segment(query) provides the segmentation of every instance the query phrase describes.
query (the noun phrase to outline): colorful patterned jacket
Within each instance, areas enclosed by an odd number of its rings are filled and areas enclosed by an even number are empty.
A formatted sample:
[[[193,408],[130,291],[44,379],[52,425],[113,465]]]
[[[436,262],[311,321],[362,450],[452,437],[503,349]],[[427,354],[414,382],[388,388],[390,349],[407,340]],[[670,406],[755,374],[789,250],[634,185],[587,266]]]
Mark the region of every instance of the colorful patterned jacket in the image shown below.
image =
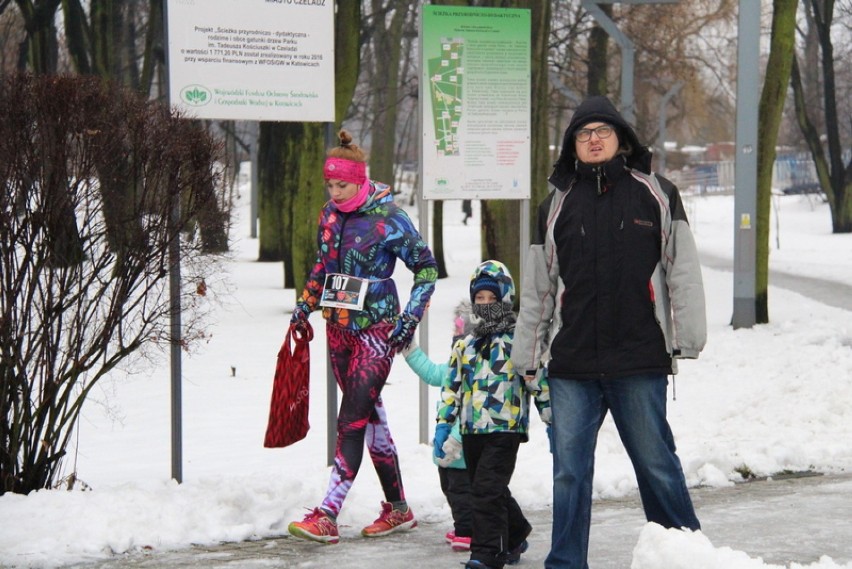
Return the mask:
[[[395,282],[391,279],[398,257],[414,275],[410,298],[403,311],[419,321],[434,290],[437,277],[437,264],[430,250],[406,213],[395,204],[389,186],[371,180],[371,188],[365,204],[352,213],[339,212],[330,200],[320,212],[317,237],[318,247],[317,258],[298,303],[308,306],[311,311],[318,310],[326,274],[338,273],[370,280],[363,310],[357,311],[344,308],[322,307],[324,317],[328,322],[353,330],[361,330],[381,322],[393,322],[400,312],[400,303]]]
[[[515,432],[523,434],[526,441],[529,425],[529,412],[530,394],[534,395],[536,406],[543,422],[550,423],[550,401],[547,380],[543,373],[534,381],[526,382],[513,366],[511,357],[514,329],[477,338],[475,328],[473,333],[458,341],[454,346],[448,365],[449,376],[443,385],[437,418],[438,422],[454,423],[459,418],[461,434],[485,434],[499,432]],[[501,290],[501,300],[510,310],[515,290],[511,276],[504,265],[495,261],[489,261],[478,266],[471,279],[471,283],[483,272],[489,272],[497,281]]]

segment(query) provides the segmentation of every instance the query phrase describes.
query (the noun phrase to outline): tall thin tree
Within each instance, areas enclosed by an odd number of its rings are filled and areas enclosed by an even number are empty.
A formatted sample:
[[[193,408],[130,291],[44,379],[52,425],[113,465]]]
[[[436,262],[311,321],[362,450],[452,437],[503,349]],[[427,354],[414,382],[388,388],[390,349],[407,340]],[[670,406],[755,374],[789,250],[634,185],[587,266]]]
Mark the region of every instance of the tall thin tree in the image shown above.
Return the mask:
[[[757,203],[755,309],[756,323],[768,323],[769,239],[772,175],[775,160],[777,139],[788,88],[794,51],[796,16],[798,0],[773,0],[773,8],[770,50],[759,106],[757,172]]]
[[[322,174],[322,166],[327,144],[331,142],[327,134],[338,127],[351,103],[358,75],[360,58],[359,47],[361,20],[361,2],[336,2],[335,33],[335,123],[331,125],[320,123],[282,123],[262,122],[260,126],[259,156],[260,224],[260,260],[280,260],[284,261],[284,288],[295,288],[305,282],[316,254],[316,228],[313,222],[326,198]]]
[[[22,71],[28,69],[34,73],[45,74],[51,74],[57,72],[58,58],[58,44],[56,23],[56,12],[62,0],[15,0],[24,20],[26,35],[20,47],[18,69]]]
[[[815,116],[807,94],[798,63],[793,54],[793,72],[791,77],[798,124],[815,164],[818,181],[827,198],[831,211],[833,233],[852,233],[852,156],[845,165],[843,159],[843,149],[840,132],[841,123],[837,97],[838,84],[835,75],[835,60],[833,40],[831,35],[834,17],[834,2],[823,0],[806,0],[805,9],[810,14],[808,21],[814,28],[819,48],[819,67],[822,77],[823,118]],[[825,145],[820,132],[819,123],[824,123]],[[809,56],[806,48],[806,61],[813,61]],[[804,72],[809,73],[814,71],[806,67]]]
[[[549,86],[547,62],[548,39],[550,34],[551,8],[550,3],[531,0],[495,1],[487,3],[496,7],[529,9],[531,13],[531,99],[534,103],[531,109],[531,168],[532,200],[534,207],[547,193],[546,177],[549,173],[548,132],[547,124],[549,93]],[[514,275],[520,275],[520,202],[516,200],[490,200],[482,203],[482,257],[502,260]]]

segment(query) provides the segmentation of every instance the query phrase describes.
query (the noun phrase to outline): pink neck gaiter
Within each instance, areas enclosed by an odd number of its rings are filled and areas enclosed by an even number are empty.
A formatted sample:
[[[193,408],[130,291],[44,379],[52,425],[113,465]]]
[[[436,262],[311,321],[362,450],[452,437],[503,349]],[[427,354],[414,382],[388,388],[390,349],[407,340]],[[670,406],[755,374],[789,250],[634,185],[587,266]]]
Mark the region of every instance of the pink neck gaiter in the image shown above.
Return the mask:
[[[366,201],[370,186],[369,180],[365,180],[354,196],[343,202],[332,201],[335,207],[340,211],[347,213],[354,211],[361,207]]]

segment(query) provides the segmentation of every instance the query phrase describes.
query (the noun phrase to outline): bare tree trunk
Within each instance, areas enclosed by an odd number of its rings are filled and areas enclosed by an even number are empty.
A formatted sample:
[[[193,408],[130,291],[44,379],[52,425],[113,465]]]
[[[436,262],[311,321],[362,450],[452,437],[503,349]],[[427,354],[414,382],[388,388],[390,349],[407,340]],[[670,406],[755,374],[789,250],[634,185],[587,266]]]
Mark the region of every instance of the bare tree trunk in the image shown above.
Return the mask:
[[[590,33],[587,54],[588,59],[587,78],[587,92],[588,96],[597,95],[607,96],[608,92],[608,79],[607,75],[609,56],[608,50],[609,44],[609,34],[596,22]],[[612,18],[612,4],[600,4],[598,7],[610,18]]]
[[[370,159],[371,178],[390,184],[394,183],[394,166],[396,146],[396,130],[399,111],[400,65],[405,24],[413,10],[410,0],[393,2],[393,7],[384,8],[384,0],[372,0],[373,23],[371,36],[373,49],[373,89],[372,108],[373,122],[371,130]],[[389,25],[386,24],[388,12],[392,12]]]
[[[55,25],[55,14],[62,0],[15,0],[24,19],[27,35],[21,47],[19,58],[19,70],[23,70],[28,66],[31,71],[37,74],[53,74],[57,72],[58,58],[58,52],[57,31]]]
[[[286,239],[287,229],[292,226],[292,195],[298,179],[288,178],[288,169],[285,161],[288,154],[285,149],[285,141],[298,138],[301,133],[301,123],[260,122],[258,166],[259,222],[259,253],[258,260],[263,262],[284,261],[285,288],[292,287],[294,282],[287,277],[292,275],[292,261],[289,248],[290,240]]]
[[[795,96],[797,120],[815,163],[819,182],[827,198],[831,211],[833,233],[852,233],[852,158],[845,166],[843,162],[837,96],[837,85],[834,66],[834,48],[831,35],[834,17],[834,2],[808,0],[805,5],[809,24],[814,30],[807,30],[808,38],[816,37],[820,50],[820,55],[818,67],[822,74],[823,116],[814,117],[807,97],[812,96],[809,92],[818,90],[812,86],[807,90],[807,85],[803,85],[797,62],[793,61],[794,71],[791,80]],[[819,126],[824,123],[826,146],[822,140]],[[813,51],[806,49],[806,57],[815,58]],[[807,59],[808,66],[813,65],[813,60]]]
[[[482,218],[482,258],[499,260],[506,265],[513,276],[520,275],[520,205],[518,200],[482,200],[481,204]]]
[[[812,114],[815,126],[820,131],[824,131],[824,115],[822,104],[824,98],[820,70],[820,42],[811,2],[808,0],[803,2],[805,18],[807,28],[802,31],[804,35],[802,45],[804,66],[802,70],[802,81],[807,108],[812,110]]]
[[[831,34],[833,20],[834,2],[811,0],[814,11],[816,27],[821,51],[821,67],[823,74],[823,90],[828,157],[830,168],[831,192],[832,196],[829,200],[832,211],[833,233],[852,233],[852,161],[844,168],[839,129],[839,116],[837,108],[836,92],[837,88],[834,65],[834,51]]]
[[[286,163],[295,165],[294,177],[297,177],[294,193],[292,199],[292,215],[290,227],[290,242],[289,251],[292,262],[292,276],[297,296],[301,291],[301,287],[306,281],[316,259],[317,247],[317,230],[316,221],[320,210],[327,199],[323,175],[323,167],[325,155],[325,125],[321,123],[302,123],[302,134],[297,138],[289,140],[288,148],[296,154],[285,157]]]
[[[532,137],[531,154],[531,186],[530,229],[535,228],[537,205],[545,199],[549,193],[548,180],[552,167],[549,144],[550,91],[548,57],[552,13],[550,2],[533,2],[531,10],[532,43],[531,50],[532,66],[531,75],[532,79],[531,110],[531,133]]]
[[[794,54],[791,69],[791,84],[793,89],[795,109],[797,120],[804,139],[807,144],[814,162],[817,178],[822,189],[829,188],[826,192],[830,203],[833,199],[833,194],[831,190],[830,169],[824,150],[818,130],[812,121],[808,112],[807,96],[804,89],[797,58]]]
[[[776,154],[775,149],[789,83],[795,43],[796,10],[799,0],[773,0],[773,16],[769,58],[759,106],[757,205],[757,226],[755,302],[756,323],[768,323],[769,232],[771,223],[771,197],[772,173]]]
[[[261,200],[259,212],[260,222],[261,260],[284,260],[284,288],[298,288],[305,282],[316,258],[317,246],[315,221],[323,204],[327,200],[322,173],[325,150],[327,125],[316,123],[288,123],[284,126],[261,122],[260,154],[259,159]],[[336,125],[342,120],[352,100],[359,69],[359,37],[361,25],[361,8],[359,2],[338,2],[335,23],[335,103]]]
[[[67,0],[62,3],[65,26],[66,45],[74,67],[79,74],[87,75],[92,74],[92,70],[89,59],[89,52],[86,14],[79,0]]]
[[[81,0],[64,0],[65,28],[68,48],[74,66],[81,75],[91,74],[129,87],[138,93],[141,85],[136,50],[136,25],[140,0],[125,1],[113,0],[90,0],[88,21]],[[145,241],[145,237],[139,220],[132,217],[131,212],[136,211],[137,190],[135,186],[134,157],[128,150],[119,154],[126,158],[121,161],[109,160],[97,166],[104,200],[104,213],[110,234],[109,243],[120,258],[128,248]],[[217,211],[206,211],[203,216],[193,221],[199,227],[203,245],[208,252],[220,252],[227,249],[227,235],[228,221],[219,208]],[[152,31],[151,39],[156,36],[155,30],[163,25],[159,19],[149,20],[148,26]],[[215,198],[215,188],[203,188],[210,198]],[[142,54],[145,60],[154,60],[154,51]],[[128,146],[128,140],[117,140],[114,144]],[[212,199],[205,202],[215,207],[219,201]],[[162,13],[155,10],[152,15],[161,18]],[[152,50],[154,43],[146,43],[145,47]],[[148,98],[148,92],[139,95]]]
[[[164,29],[164,11],[163,0],[149,0],[147,28],[145,32],[145,37],[142,66],[139,78],[139,91],[153,96],[152,89],[158,70],[162,73],[165,68]],[[161,94],[165,95],[165,90],[160,87]]]
[[[360,33],[362,26],[362,15],[360,2],[350,2],[338,0],[335,24],[335,103],[336,125],[340,125],[345,117],[352,101],[360,70]]]
[[[492,2],[494,6],[530,9],[533,42],[531,48],[531,96],[532,108],[531,113],[532,134],[531,179],[533,202],[530,222],[534,221],[535,206],[547,193],[546,179],[549,174],[548,141],[547,127],[549,87],[547,60],[548,39],[550,32],[550,3],[544,3],[537,0],[515,0],[511,2]],[[482,200],[482,255],[484,259],[497,259],[505,264],[513,275],[519,276],[521,267],[520,248],[520,202],[516,200]]]
[[[430,248],[437,263],[438,275],[439,279],[448,277],[448,273],[446,269],[446,265],[444,251],[444,242],[442,232],[444,224],[444,200],[433,200],[432,217],[432,233],[435,237],[430,245]],[[428,208],[428,203],[423,202],[425,207]]]
[[[55,26],[55,16],[61,0],[45,0],[40,2],[31,0],[15,0],[23,17],[27,34],[21,46],[19,61],[19,69],[23,70],[27,68],[35,74],[50,75],[57,73],[58,54],[57,30]],[[70,266],[79,261],[83,255],[79,233],[73,209],[66,194],[66,180],[52,178],[45,190],[51,194],[49,210],[45,212],[48,234],[53,254],[51,261],[55,266]],[[46,160],[50,160],[51,152],[65,145],[60,141],[56,141],[57,146],[46,152]],[[55,155],[56,160],[64,160],[65,156]],[[57,169],[64,170],[62,164],[55,164]]]

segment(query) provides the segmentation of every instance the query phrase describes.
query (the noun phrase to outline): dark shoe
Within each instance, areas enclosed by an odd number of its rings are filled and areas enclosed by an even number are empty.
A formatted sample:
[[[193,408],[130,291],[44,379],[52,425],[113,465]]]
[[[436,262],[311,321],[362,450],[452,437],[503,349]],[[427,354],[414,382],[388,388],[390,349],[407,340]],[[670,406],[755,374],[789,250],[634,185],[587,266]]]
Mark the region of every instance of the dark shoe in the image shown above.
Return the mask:
[[[465,569],[496,569],[491,566],[486,564],[479,560],[469,560],[464,566]]]
[[[520,545],[509,551],[506,555],[506,559],[505,563],[508,565],[514,565],[519,563],[522,554],[528,550],[529,546],[528,541],[524,540]]]

